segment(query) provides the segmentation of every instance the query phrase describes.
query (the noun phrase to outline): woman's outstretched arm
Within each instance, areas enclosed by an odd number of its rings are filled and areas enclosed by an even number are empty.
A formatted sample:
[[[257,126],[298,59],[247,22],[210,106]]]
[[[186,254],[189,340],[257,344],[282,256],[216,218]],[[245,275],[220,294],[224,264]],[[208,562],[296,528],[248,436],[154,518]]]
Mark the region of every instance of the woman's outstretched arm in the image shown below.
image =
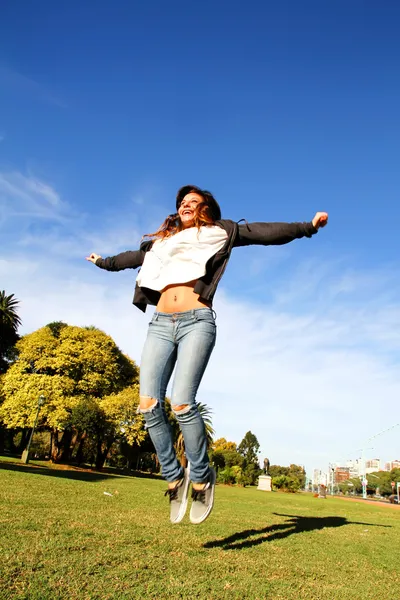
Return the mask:
[[[152,242],[150,241],[144,241],[141,245],[139,250],[131,251],[126,251],[111,257],[103,258],[99,255],[95,253],[92,253],[85,259],[93,263],[100,268],[111,271],[118,271],[130,268],[135,269],[142,265],[143,263],[146,252],[151,246]]]
[[[281,245],[303,237],[310,237],[317,233],[318,229],[325,226],[328,220],[328,214],[325,212],[317,212],[312,221],[308,222],[282,223],[271,223],[261,222],[240,224],[238,228],[238,234],[233,247],[252,245]]]

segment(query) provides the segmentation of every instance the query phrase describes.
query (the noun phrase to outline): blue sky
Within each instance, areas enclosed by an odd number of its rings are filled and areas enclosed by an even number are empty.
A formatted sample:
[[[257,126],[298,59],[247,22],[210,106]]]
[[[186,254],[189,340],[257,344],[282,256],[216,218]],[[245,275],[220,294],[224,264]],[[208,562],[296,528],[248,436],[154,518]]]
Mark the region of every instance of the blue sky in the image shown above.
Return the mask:
[[[247,2],[88,2],[24,2],[3,5],[0,32],[0,287],[20,298],[24,334],[56,319],[79,325],[94,324],[106,331],[139,363],[148,319],[130,305],[135,273],[108,274],[95,269],[82,258],[91,251],[106,255],[137,246],[143,232],[153,231],[173,208],[176,189],[190,182],[213,191],[226,218],[265,221],[309,221],[318,210],[329,211],[330,225],[313,238],[281,247],[236,249],[216,298],[219,328],[218,344],[198,398],[212,407],[217,435],[239,442],[249,428],[258,436],[264,456],[279,464],[300,463],[311,469],[358,456],[368,437],[398,422],[400,337],[399,258],[400,42],[398,34],[400,7],[397,2]],[[398,428],[376,439],[369,453],[388,461],[400,457]]]

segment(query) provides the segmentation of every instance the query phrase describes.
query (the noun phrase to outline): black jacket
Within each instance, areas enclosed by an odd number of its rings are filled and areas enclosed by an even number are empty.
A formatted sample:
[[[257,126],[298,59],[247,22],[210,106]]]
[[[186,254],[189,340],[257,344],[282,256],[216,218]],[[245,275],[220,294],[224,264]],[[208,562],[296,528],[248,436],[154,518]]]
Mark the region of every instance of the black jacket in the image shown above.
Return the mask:
[[[297,223],[243,223],[239,224],[230,220],[219,220],[215,224],[227,231],[228,237],[222,249],[209,259],[206,265],[206,272],[204,276],[198,279],[194,287],[194,292],[204,300],[212,302],[218,284],[224,272],[233,248],[242,246],[255,245],[282,245],[303,237],[310,237],[318,231],[311,222]],[[140,245],[140,249],[135,251],[127,251],[111,257],[97,259],[96,266],[111,271],[118,271],[130,268],[139,268],[143,263],[146,252],[150,250],[154,240],[146,240]],[[157,305],[161,293],[148,288],[140,287],[136,284],[133,301],[134,305],[144,312],[148,304]]]

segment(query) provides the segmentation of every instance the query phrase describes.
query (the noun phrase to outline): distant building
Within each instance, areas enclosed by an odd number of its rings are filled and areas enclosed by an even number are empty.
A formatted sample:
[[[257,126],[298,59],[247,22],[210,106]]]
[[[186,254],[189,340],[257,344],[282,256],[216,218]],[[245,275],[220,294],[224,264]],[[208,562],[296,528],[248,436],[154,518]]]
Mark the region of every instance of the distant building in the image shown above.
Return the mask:
[[[389,462],[385,463],[385,471],[390,471],[393,469],[400,469],[400,460],[396,460]]]
[[[362,475],[362,465],[360,459],[355,459],[357,460],[351,460],[347,461],[346,466],[349,470],[349,478],[356,478]]]
[[[321,471],[317,469],[314,469],[313,474],[312,482],[313,486],[318,486],[319,484],[320,477]]]
[[[376,458],[374,459],[366,460],[365,463],[365,470],[366,474],[375,472],[380,471],[380,459]]]
[[[326,473],[318,469],[314,469],[313,473],[313,477],[312,481],[313,487],[318,487],[318,486],[322,485],[326,486],[328,478]]]
[[[336,466],[334,470],[334,484],[339,484],[343,482],[348,480],[350,477],[350,471],[348,467],[338,466]]]

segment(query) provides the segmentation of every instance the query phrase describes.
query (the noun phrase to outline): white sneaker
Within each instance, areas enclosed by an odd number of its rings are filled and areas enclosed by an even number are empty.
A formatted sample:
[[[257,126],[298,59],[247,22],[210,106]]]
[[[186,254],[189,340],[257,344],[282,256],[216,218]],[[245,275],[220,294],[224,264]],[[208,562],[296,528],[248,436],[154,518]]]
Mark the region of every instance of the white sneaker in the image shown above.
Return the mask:
[[[170,505],[170,519],[172,523],[179,523],[184,517],[186,512],[188,501],[188,493],[190,480],[189,477],[189,469],[184,469],[184,476],[177,484],[174,488],[168,488],[164,495],[169,495]]]
[[[194,524],[198,524],[204,521],[208,517],[212,510],[214,502],[214,497],[216,474],[214,469],[210,468],[209,480],[203,490],[196,490],[192,488],[192,504],[190,514],[190,521]]]

